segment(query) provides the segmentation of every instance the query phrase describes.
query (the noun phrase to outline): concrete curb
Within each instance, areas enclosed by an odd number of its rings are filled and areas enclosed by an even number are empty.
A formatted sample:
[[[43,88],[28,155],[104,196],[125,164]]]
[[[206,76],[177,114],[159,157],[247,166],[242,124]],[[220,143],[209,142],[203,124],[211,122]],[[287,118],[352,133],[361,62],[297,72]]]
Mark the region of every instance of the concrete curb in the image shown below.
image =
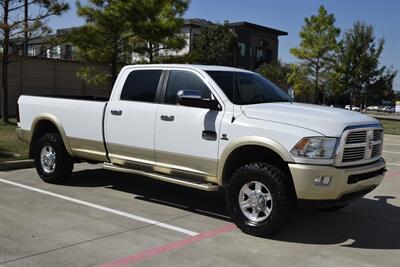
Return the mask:
[[[29,160],[22,160],[12,161],[0,162],[0,171],[7,171],[21,169],[33,168],[34,166],[34,161],[31,159],[27,159]]]

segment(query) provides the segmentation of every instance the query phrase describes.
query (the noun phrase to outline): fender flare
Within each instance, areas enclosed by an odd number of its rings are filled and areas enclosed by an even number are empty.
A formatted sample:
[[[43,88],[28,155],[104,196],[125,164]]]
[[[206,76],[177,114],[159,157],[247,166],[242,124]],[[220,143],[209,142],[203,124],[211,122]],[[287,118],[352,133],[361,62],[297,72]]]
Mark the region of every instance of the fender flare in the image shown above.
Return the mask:
[[[62,138],[65,148],[69,155],[73,157],[74,156],[71,150],[71,146],[70,145],[69,140],[61,123],[58,118],[54,115],[49,113],[42,113],[35,117],[35,118],[32,123],[31,130],[32,137],[34,135],[37,125],[40,121],[49,121],[55,125],[59,132]]]
[[[276,141],[272,139],[256,136],[248,136],[246,137],[241,137],[230,142],[225,148],[222,152],[220,158],[218,166],[218,170],[217,181],[220,186],[223,186],[223,176],[226,163],[228,159],[232,152],[241,147],[249,145],[252,145],[264,147],[273,151],[281,157],[283,161],[288,162],[295,162],[289,151],[286,150],[281,144]]]

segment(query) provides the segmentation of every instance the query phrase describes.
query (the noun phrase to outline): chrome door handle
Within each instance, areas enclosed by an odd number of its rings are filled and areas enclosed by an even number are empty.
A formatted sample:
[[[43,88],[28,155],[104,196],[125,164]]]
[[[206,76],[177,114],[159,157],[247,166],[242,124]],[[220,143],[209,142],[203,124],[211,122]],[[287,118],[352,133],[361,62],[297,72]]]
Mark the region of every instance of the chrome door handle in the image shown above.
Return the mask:
[[[122,115],[122,111],[120,110],[111,110],[111,114],[117,116],[118,116]]]
[[[170,115],[172,116],[162,115],[161,115],[160,119],[164,121],[174,121],[174,116]]]

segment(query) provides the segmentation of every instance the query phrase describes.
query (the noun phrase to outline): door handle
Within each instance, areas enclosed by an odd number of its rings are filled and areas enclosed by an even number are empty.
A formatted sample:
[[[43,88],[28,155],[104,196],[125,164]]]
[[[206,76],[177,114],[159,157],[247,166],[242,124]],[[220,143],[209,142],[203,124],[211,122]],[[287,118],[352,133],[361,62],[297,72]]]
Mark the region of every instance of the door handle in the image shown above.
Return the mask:
[[[122,111],[120,110],[111,110],[111,114],[117,116],[121,116],[122,115]]]
[[[202,132],[202,139],[209,141],[216,141],[217,139],[217,135],[215,131],[211,131],[205,130]]]
[[[160,119],[164,121],[174,121],[174,116],[170,115],[172,116],[162,115],[161,115]]]

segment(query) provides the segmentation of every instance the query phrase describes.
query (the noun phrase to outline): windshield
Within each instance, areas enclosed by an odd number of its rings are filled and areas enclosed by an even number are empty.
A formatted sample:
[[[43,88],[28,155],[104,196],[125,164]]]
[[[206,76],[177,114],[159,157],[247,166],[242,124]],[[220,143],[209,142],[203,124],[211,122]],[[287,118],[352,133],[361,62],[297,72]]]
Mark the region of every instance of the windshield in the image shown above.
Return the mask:
[[[207,72],[223,91],[230,101],[238,105],[244,105],[274,102],[292,102],[292,98],[274,84],[260,75],[254,73],[246,72],[218,71],[207,71]]]

